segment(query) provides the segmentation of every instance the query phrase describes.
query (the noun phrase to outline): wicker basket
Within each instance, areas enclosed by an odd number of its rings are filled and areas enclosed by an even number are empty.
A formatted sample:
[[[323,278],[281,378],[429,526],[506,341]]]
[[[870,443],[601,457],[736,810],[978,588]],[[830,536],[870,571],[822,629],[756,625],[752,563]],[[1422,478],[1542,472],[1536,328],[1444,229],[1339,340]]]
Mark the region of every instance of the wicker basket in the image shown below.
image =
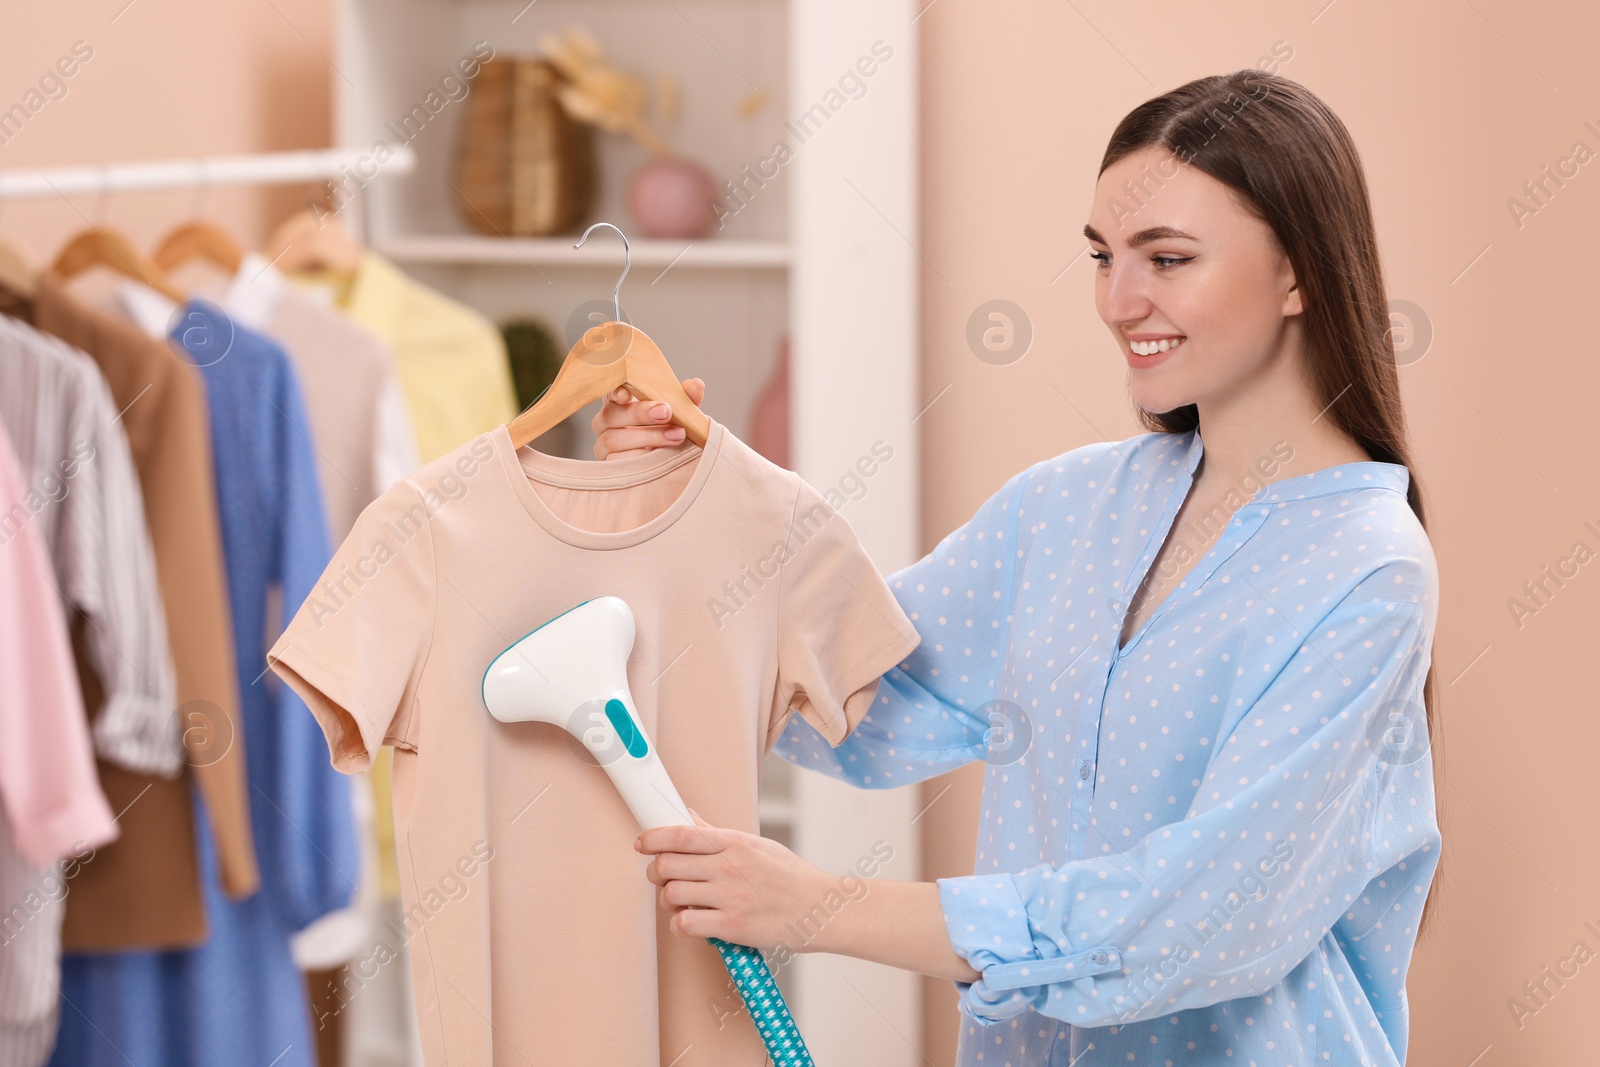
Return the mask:
[[[589,213],[596,192],[595,129],[568,116],[556,96],[562,75],[545,60],[496,58],[484,64],[474,80],[456,172],[458,203],[466,219],[481,232],[496,235],[547,235],[575,229]]]

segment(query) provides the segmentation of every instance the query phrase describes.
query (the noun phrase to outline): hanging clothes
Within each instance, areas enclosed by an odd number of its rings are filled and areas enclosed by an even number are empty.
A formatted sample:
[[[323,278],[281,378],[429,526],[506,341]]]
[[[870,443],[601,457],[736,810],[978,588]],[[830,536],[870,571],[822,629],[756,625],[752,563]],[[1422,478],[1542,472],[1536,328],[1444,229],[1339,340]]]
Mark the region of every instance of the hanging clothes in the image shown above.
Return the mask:
[[[482,672],[510,643],[588,598],[614,593],[627,599],[639,625],[629,662],[638,713],[684,801],[717,825],[756,832],[761,761],[790,715],[798,714],[837,745],[865,715],[878,679],[918,644],[918,635],[851,530],[813,487],[762,458],[713,420],[705,448],[689,443],[619,460],[582,461],[514,448],[504,426],[470,440],[389,488],[361,517],[268,655],[273,669],[303,695],[323,729],[336,767],[359,772],[385,744],[395,749],[395,812],[406,913],[370,961],[380,967],[399,941],[408,944],[428,1063],[594,1063],[630,1067],[677,1062],[724,1066],[763,1063],[763,1045],[711,944],[671,934],[633,843],[638,827],[610,781],[576,740],[549,723],[498,723],[481,703]]]
[[[73,671],[70,708],[86,710],[94,746],[102,758],[131,770],[173,780],[182,769],[182,744],[175,707],[175,680],[164,613],[158,593],[154,556],[129,448],[103,377],[88,356],[16,319],[0,315],[0,418],[24,479],[23,495],[5,502],[4,521],[13,535],[23,525],[31,527],[48,554],[48,582],[57,595],[64,639],[69,637],[65,620],[81,615],[87,668],[103,681],[104,704],[84,709],[77,669]],[[13,850],[0,845],[0,915],[29,915],[26,949],[7,943],[0,953],[0,990],[23,989],[26,1003],[7,1006],[8,995],[0,991],[0,1065],[43,1062],[55,1037],[61,922],[67,883],[60,866],[23,863]],[[27,1018],[28,1037],[3,1034]],[[94,856],[75,858],[71,876]],[[92,793],[105,804],[97,775]]]
[[[324,497],[331,544],[347,535],[360,511],[396,480],[422,463],[398,372],[398,359],[386,340],[345,312],[320,301],[300,286],[290,284],[282,273],[256,252],[247,252],[231,277],[207,270],[187,291],[215,302],[236,322],[271,338],[288,353],[301,387],[317,445],[319,479]],[[203,271],[185,267],[173,276],[180,285]]]
[[[293,272],[290,279],[325,293],[354,320],[381,336],[394,351],[422,461],[427,463],[517,415],[514,387],[503,338],[495,325],[476,310],[413,280],[380,254],[365,251],[354,275],[333,271]]]
[[[199,260],[172,273],[173,281],[188,292],[216,301],[232,320],[269,336],[287,351],[303,389],[314,436],[331,544],[344,540],[362,510],[383,490],[421,464],[393,353],[383,339],[342,312],[292,284],[262,256],[248,251],[231,277]],[[399,881],[395,861],[387,759],[351,780],[353,810],[362,851],[358,893],[351,907],[328,915],[296,934],[292,942],[295,959],[316,995],[312,1008],[319,1030],[330,1027],[351,1063],[400,1062],[396,1036],[415,1029],[405,962],[364,978],[364,995],[346,1011],[339,1005],[352,976],[338,967],[371,947],[379,921],[398,916]]]
[[[68,292],[66,281],[47,271],[38,278],[34,323],[92,357],[104,376],[132,452],[155,559],[175,670],[190,771],[204,800],[226,894],[237,899],[255,891],[261,880],[251,832],[245,773],[246,746],[240,716],[232,632],[203,383],[165,342],[150,337],[135,325],[82,302]],[[99,768],[102,787],[119,816],[121,835],[75,878],[62,929],[62,946],[67,952],[186,946],[200,943],[207,933],[194,824],[194,804],[188,776],[174,781],[131,772],[102,761]],[[95,704],[93,679],[84,679],[86,703]]]
[[[206,944],[184,951],[68,956],[63,963],[63,997],[84,1007],[84,1016],[64,1017],[53,1063],[73,1067],[134,1062],[180,1067],[236,1062],[241,1048],[266,1057],[277,1067],[314,1067],[315,1055],[305,989],[289,949],[292,934],[350,901],[359,867],[348,785],[332,770],[311,716],[295,692],[264,678],[269,588],[281,583],[285,604],[301,602],[330,558],[310,425],[293,370],[282,348],[203,303],[189,302],[177,316],[165,297],[130,283],[121,294],[148,331],[176,322],[169,338],[198,370],[207,391],[210,431],[243,717],[254,835],[266,891],[235,902],[222,894],[211,838],[202,822],[195,825],[211,932]]]
[[[102,708],[89,708],[95,747],[101,756],[132,770],[174,778],[182,768],[182,741],[176,714],[176,685],[165,616],[159,596],[154,555],[129,447],[103,377],[88,356],[16,319],[0,315],[0,413],[30,488],[24,507],[47,547],[65,605],[86,615],[90,660],[106,694]]]
[[[117,824],[96,776],[89,732],[49,553],[28,499],[38,491],[26,481],[5,427],[0,425],[0,803],[0,906],[0,1067],[35,1067],[48,1056],[57,1031],[61,905],[71,878],[117,835]]]

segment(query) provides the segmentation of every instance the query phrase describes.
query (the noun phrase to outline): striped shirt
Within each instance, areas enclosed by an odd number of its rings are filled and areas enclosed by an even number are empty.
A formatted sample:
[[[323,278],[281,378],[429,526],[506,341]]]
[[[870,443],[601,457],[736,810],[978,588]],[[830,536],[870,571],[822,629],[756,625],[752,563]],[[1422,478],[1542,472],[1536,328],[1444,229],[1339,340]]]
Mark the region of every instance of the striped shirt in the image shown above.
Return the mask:
[[[60,938],[66,882],[95,848],[117,836],[117,827],[98,781],[67,628],[45,546],[35,529],[25,525],[12,532],[0,547],[0,1067],[32,1067],[47,1058],[57,1032]],[[22,470],[4,432],[0,428],[0,499],[19,498],[27,493]]]
[[[57,587],[71,620],[74,608],[86,616],[87,655],[106,693],[102,708],[90,710],[95,750],[101,757],[134,771],[172,778],[181,770],[183,749],[177,715],[175,675],[151,542],[129,446],[107,386],[94,362],[76,349],[15,319],[0,315],[0,412],[28,485],[20,500],[0,500],[0,545],[9,541],[23,524],[35,525],[54,565]]]

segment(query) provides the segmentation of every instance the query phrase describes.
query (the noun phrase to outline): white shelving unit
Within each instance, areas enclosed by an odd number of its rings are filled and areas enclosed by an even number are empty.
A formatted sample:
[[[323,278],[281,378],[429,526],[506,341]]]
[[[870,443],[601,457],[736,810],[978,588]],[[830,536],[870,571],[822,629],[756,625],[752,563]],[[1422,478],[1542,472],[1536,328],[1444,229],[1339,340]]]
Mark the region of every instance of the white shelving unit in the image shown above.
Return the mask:
[[[369,244],[424,281],[500,320],[534,314],[561,331],[580,304],[609,296],[624,257],[614,234],[598,230],[580,251],[571,247],[589,222],[610,221],[629,233],[634,258],[620,297],[626,317],[648,329],[680,374],[708,381],[707,408],[735,434],[747,438],[750,405],[772,371],[781,337],[791,337],[792,461],[799,474],[822,491],[841,482],[881,440],[894,452],[841,513],[885,575],[917,559],[918,395],[917,3],[906,0],[340,0],[335,127],[340,146],[410,145],[417,159],[413,172],[366,185],[358,227]],[[649,240],[637,233],[624,206],[625,180],[647,155],[629,139],[600,135],[598,206],[571,235],[523,239],[481,234],[458,208],[452,173],[468,102],[441,81],[482,41],[504,56],[536,54],[542,37],[576,25],[589,29],[616,64],[652,80],[665,74],[679,87],[679,121],[659,131],[675,149],[742,188],[713,237],[692,241]],[[920,1064],[916,976],[842,957],[801,955],[778,975],[814,1056],[822,1063]],[[770,758],[764,769],[761,827],[825,870],[842,873],[885,843],[894,851],[878,878],[918,878],[915,790],[858,791]],[[432,91],[444,101],[413,134],[400,124]],[[576,458],[592,457],[587,412],[580,416]],[[765,93],[765,104],[745,117],[739,105]],[[791,148],[787,161],[773,162],[779,141]]]

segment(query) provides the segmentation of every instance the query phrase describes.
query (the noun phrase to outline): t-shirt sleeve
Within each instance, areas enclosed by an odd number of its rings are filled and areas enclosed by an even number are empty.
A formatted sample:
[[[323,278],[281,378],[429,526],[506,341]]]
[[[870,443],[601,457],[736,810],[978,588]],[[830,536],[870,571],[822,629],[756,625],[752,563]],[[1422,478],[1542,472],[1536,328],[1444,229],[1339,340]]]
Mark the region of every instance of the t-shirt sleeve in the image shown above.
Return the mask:
[[[306,703],[325,733],[333,767],[349,774],[370,769],[376,750],[386,744],[416,750],[415,697],[432,639],[436,593],[430,510],[409,479],[400,479],[367,506],[267,656],[271,667]]]
[[[880,678],[920,643],[920,637],[846,520],[812,487],[797,478],[799,486],[781,567],[778,637],[778,687],[768,740],[775,740],[790,714],[798,713],[834,747],[845,740],[868,711]]]

